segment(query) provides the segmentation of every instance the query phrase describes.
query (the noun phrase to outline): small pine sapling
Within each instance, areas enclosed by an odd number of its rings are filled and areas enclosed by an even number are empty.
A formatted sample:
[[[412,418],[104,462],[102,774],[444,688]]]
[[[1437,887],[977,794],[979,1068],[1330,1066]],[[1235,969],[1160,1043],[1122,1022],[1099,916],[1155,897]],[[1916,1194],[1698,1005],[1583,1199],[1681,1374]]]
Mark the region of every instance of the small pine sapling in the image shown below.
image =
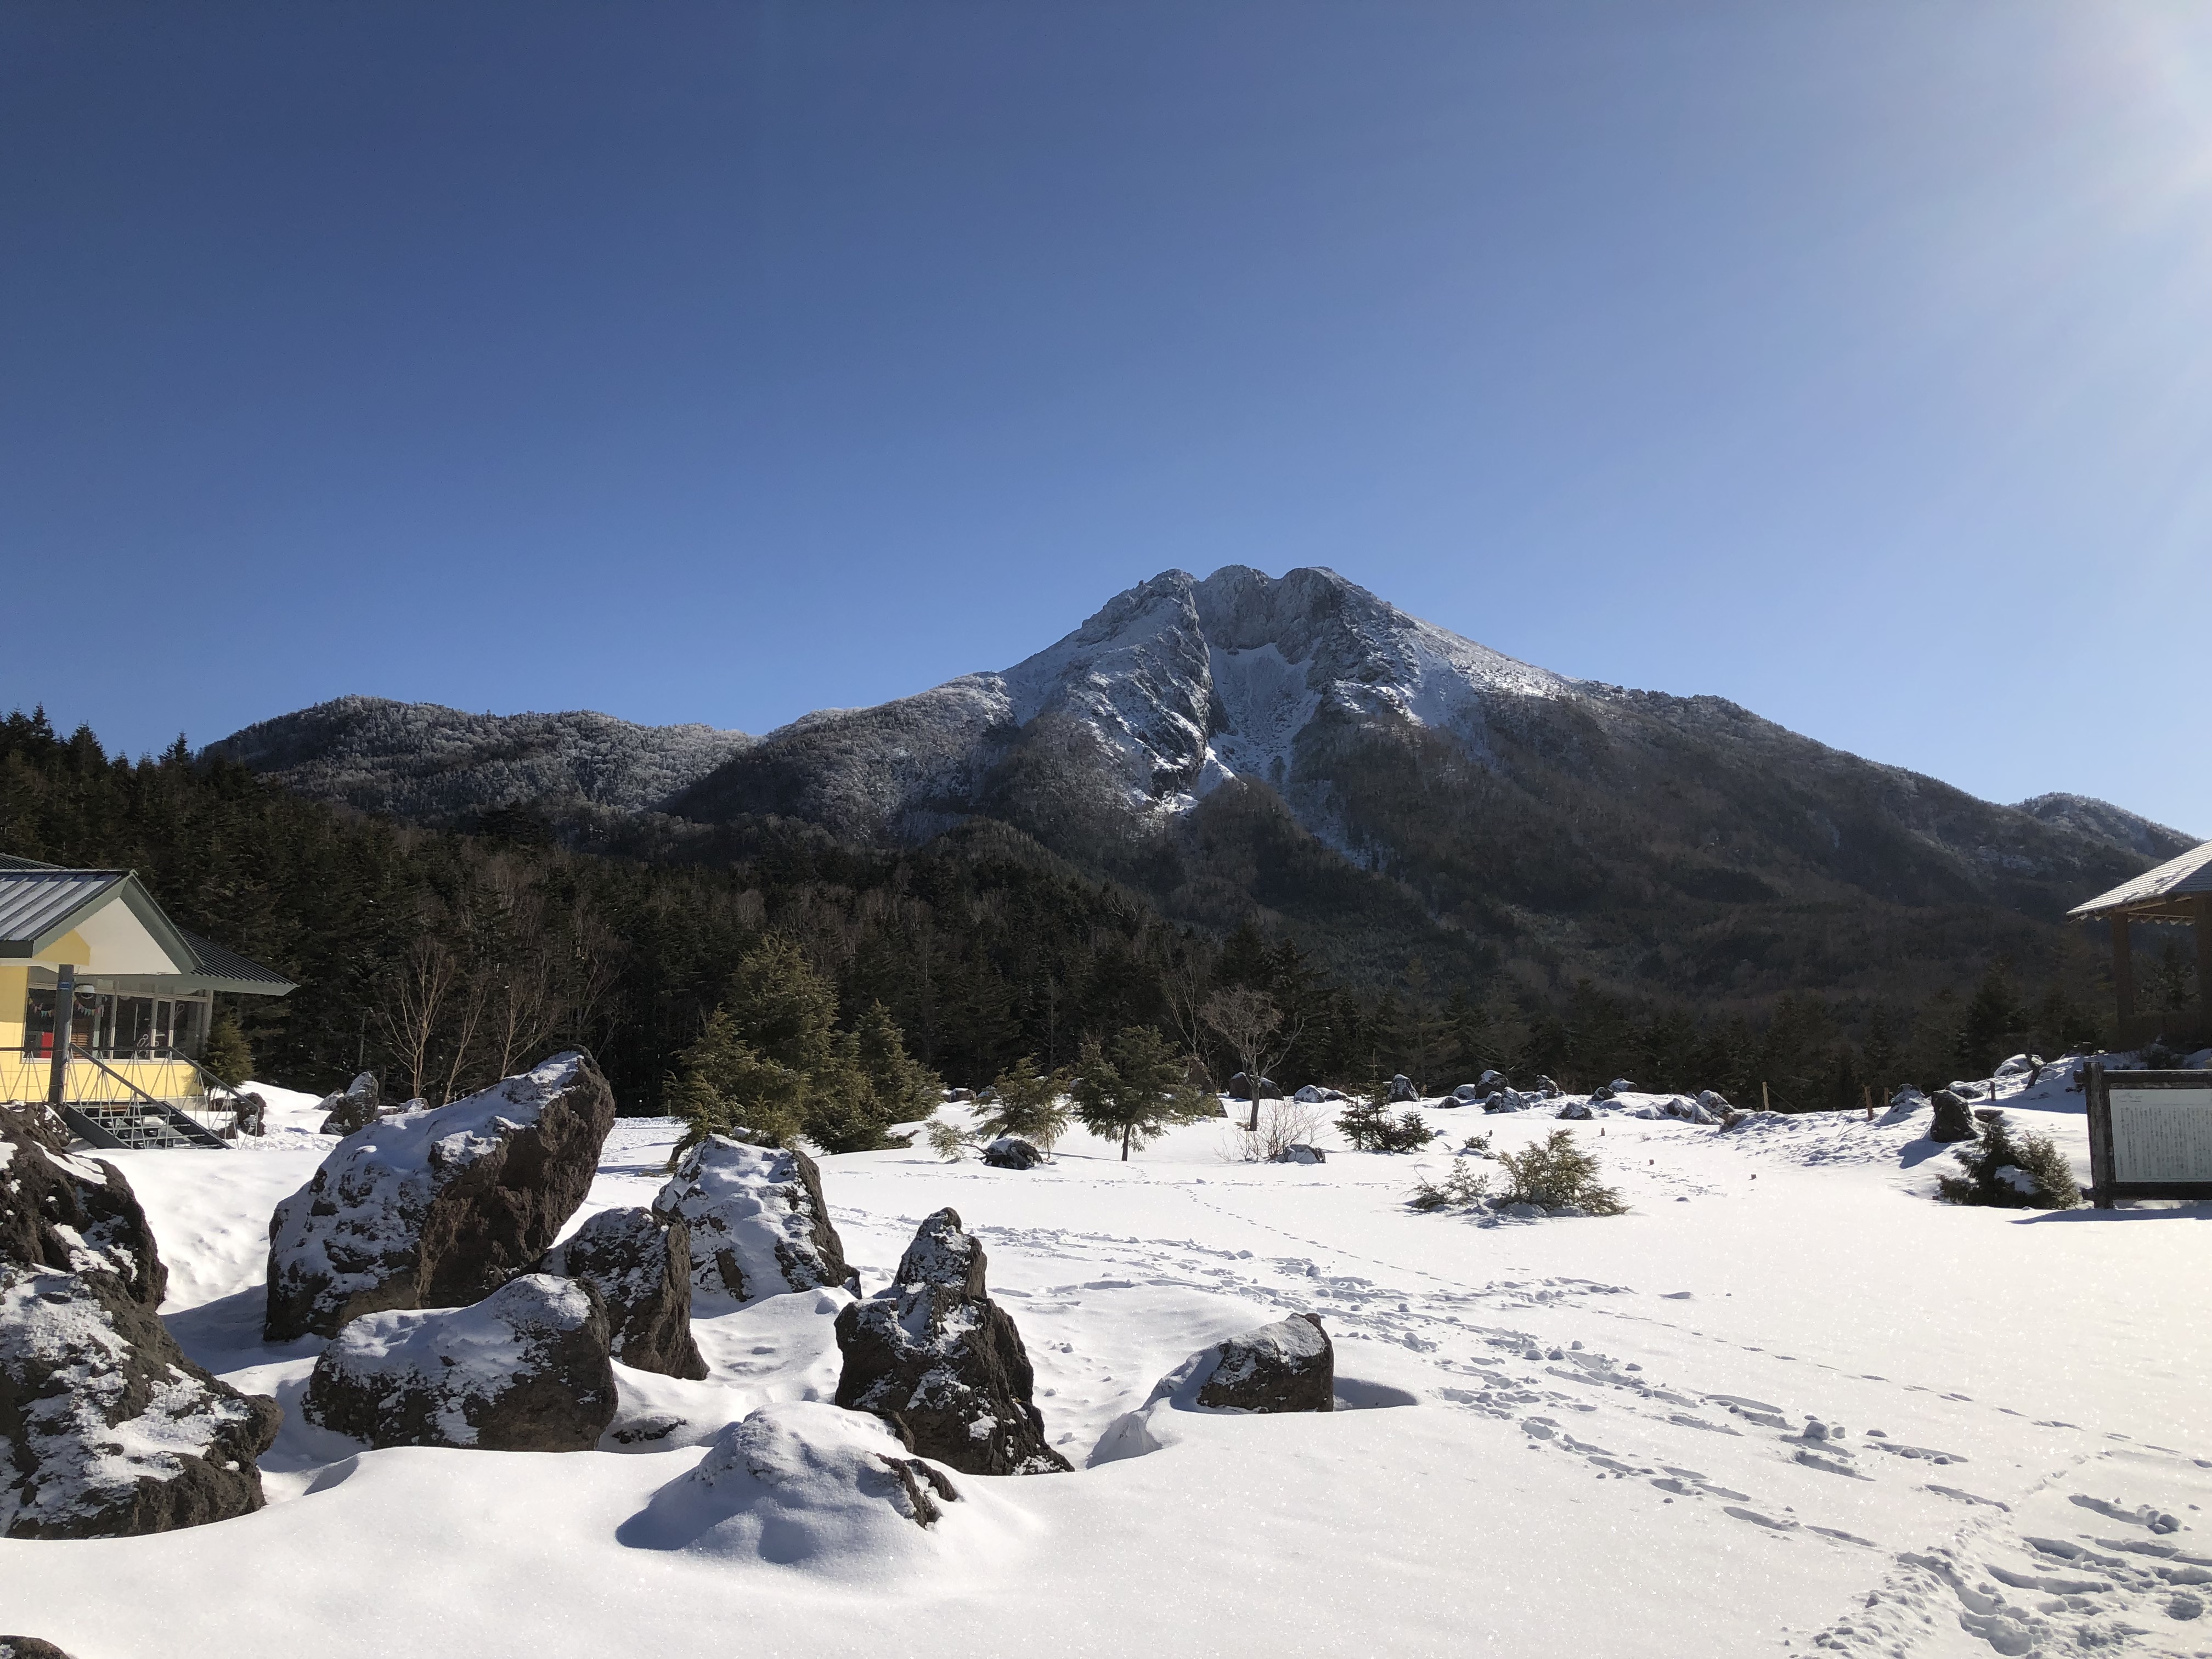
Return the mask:
[[[977,1131],[964,1128],[940,1116],[932,1116],[926,1127],[926,1138],[930,1149],[946,1161],[957,1161],[972,1149],[977,1135]]]
[[[1007,1135],[1024,1139],[1049,1153],[1067,1128],[1073,1115],[1065,1098],[1071,1085],[1065,1071],[1040,1072],[1033,1056],[1025,1055],[999,1075],[986,1092],[990,1108],[977,1119],[978,1134],[985,1140]]]
[[[1978,1139],[1954,1147],[1954,1155],[1965,1168],[1965,1176],[1939,1177],[1940,1195],[1944,1201],[1962,1205],[2013,1208],[2063,1209],[2079,1206],[2083,1198],[2069,1162],[2047,1137],[2029,1133],[2015,1142],[2003,1117],[1999,1116],[1982,1126]]]
[[[1133,1147],[1142,1147],[1175,1125],[1210,1115],[1214,1106],[1206,1092],[1184,1083],[1182,1061],[1169,1042],[1150,1026],[1124,1028],[1109,1048],[1093,1038],[1085,1040],[1079,1056],[1079,1075],[1070,1086],[1077,1117],[1094,1136],[1120,1142],[1121,1158],[1126,1162]]]
[[[251,1079],[256,1065],[249,1043],[236,1017],[226,1011],[213,1022],[201,1059],[202,1068],[219,1083],[234,1088]]]
[[[1389,1111],[1389,1085],[1378,1084],[1363,1098],[1355,1100],[1336,1122],[1356,1150],[1395,1152],[1416,1151],[1425,1146],[1436,1136],[1419,1114],[1410,1109],[1395,1116]]]
[[[1474,1168],[1470,1163],[1456,1161],[1440,1182],[1424,1176],[1419,1180],[1407,1202],[1413,1210],[1426,1212],[1469,1206],[1488,1196],[1490,1172]]]
[[[1602,1186],[1598,1180],[1600,1166],[1595,1154],[1580,1146],[1570,1130],[1561,1129],[1516,1152],[1500,1152],[1496,1159],[1506,1173],[1508,1187],[1499,1197],[1507,1203],[1525,1203],[1551,1209],[1574,1206],[1590,1215],[1607,1216],[1622,1214],[1626,1207],[1617,1189]]]

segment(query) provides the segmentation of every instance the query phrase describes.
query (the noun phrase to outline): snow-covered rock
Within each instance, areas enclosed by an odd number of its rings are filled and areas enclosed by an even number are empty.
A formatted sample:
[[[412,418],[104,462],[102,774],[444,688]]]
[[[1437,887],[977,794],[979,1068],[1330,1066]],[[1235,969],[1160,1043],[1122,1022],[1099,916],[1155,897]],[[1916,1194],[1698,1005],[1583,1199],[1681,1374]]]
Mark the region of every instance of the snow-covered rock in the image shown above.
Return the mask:
[[[1389,1099],[1391,1103],[1411,1103],[1419,1099],[1419,1088],[1403,1073],[1394,1075],[1389,1085]]]
[[[515,1279],[471,1308],[371,1313],[351,1320],[318,1358],[303,1400],[303,1414],[313,1423],[378,1447],[423,1445],[521,1451],[592,1450],[615,1415],[618,1401],[610,1355],[606,1307],[588,1282],[532,1273]]]
[[[1579,1121],[1589,1121],[1596,1115],[1591,1102],[1571,1098],[1564,1102],[1554,1113],[1555,1117],[1561,1120]]]
[[[946,1532],[974,1520],[977,1495],[963,1491],[941,1466],[911,1455],[877,1419],[819,1402],[793,1401],[765,1405],[722,1428],[699,1463],[656,1492],[645,1509],[623,1525],[617,1537],[630,1547],[682,1551],[735,1561],[763,1560],[840,1577],[854,1572],[878,1579],[887,1564],[924,1565],[940,1558]]]
[[[548,1255],[540,1270],[590,1284],[607,1309],[611,1356],[632,1368],[696,1381],[709,1374],[690,1328],[691,1287],[689,1227],[680,1217],[662,1218],[641,1206],[599,1212]]]
[[[857,1277],[847,1265],[842,1241],[829,1217],[816,1164],[797,1149],[760,1146],[712,1135],[688,1151],[653,1203],[657,1214],[684,1219],[690,1231],[691,1286],[702,1305],[725,1310],[770,1296],[828,1286],[857,1290]]]
[[[470,1305],[538,1261],[586,1195],[616,1111],[609,1087],[586,1055],[569,1051],[446,1107],[380,1120],[342,1139],[307,1185],[278,1205],[270,1222],[264,1335],[271,1342],[335,1333],[355,1316],[386,1310]]]
[[[1198,1389],[1195,1402],[1204,1407],[1259,1413],[1329,1412],[1334,1408],[1334,1348],[1318,1316],[1307,1312],[1246,1332],[1218,1344],[1215,1363]]]
[[[1012,1474],[1066,1471],[1071,1466],[1046,1440],[1041,1415],[1033,1401],[1033,1369],[1013,1321],[988,1294],[986,1252],[949,1206],[926,1218],[902,1257],[891,1285],[874,1297],[848,1305],[838,1316],[836,1333],[844,1361],[835,1401],[840,1407],[872,1413],[891,1425],[908,1449],[974,1474]]]
[[[1231,1077],[1227,1086],[1227,1092],[1231,1097],[1248,1102],[1254,1098],[1251,1083],[1245,1073],[1239,1071]],[[1257,1097],[1261,1100],[1281,1098],[1281,1091],[1273,1079],[1262,1077],[1258,1080]]]
[[[333,1092],[321,1102],[325,1115],[320,1132],[342,1136],[350,1134],[374,1122],[380,1115],[377,1078],[372,1072],[363,1071],[356,1075],[345,1090]]]
[[[1273,1155],[1271,1162],[1310,1165],[1327,1162],[1326,1152],[1322,1149],[1305,1143],[1293,1143]]]
[[[1045,1160],[1043,1152],[1033,1144],[1019,1137],[1007,1135],[995,1138],[983,1148],[982,1161],[989,1167],[1023,1170],[1031,1169]]]
[[[274,1440],[282,1416],[274,1401],[242,1394],[191,1362],[155,1314],[167,1279],[151,1231],[129,1185],[114,1165],[49,1152],[25,1139],[0,1139],[0,1534],[11,1538],[118,1537],[170,1530],[247,1514],[264,1504],[257,1460]]]
[[[70,1659],[70,1656],[64,1650],[40,1638],[0,1635],[0,1659]]]
[[[1978,1133],[1972,1113],[1966,1102],[1953,1088],[1936,1091],[1931,1100],[1934,1110],[1927,1138],[1938,1142],[1956,1142],[1974,1139]]]

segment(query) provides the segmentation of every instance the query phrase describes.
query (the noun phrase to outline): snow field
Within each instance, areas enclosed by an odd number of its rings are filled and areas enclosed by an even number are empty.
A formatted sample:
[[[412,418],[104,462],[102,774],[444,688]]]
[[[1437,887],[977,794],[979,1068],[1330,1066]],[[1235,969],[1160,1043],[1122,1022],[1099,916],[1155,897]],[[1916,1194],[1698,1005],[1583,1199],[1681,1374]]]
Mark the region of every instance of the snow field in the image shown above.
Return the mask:
[[[950,1203],[989,1250],[991,1289],[1023,1330],[1048,1434],[1078,1473],[995,1480],[952,1475],[961,1496],[927,1532],[884,1502],[842,1498],[876,1448],[871,1421],[829,1417],[840,1291],[793,1293],[696,1322],[713,1376],[696,1384],[617,1368],[624,1405],[600,1452],[556,1455],[359,1447],[301,1423],[297,1400],[319,1341],[264,1348],[258,1337],[266,1218],[328,1149],[120,1154],[171,1265],[170,1325],[196,1358],[286,1405],[286,1428],[264,1463],[270,1507],[243,1520],[149,1539],[0,1545],[0,1627],[46,1635],[83,1659],[117,1656],[386,1655],[463,1646],[488,1656],[647,1654],[728,1628],[761,1653],[1342,1654],[2212,1654],[2212,1206],[2146,1206],[2111,1214],[1964,1210],[1930,1201],[1944,1150],[1916,1137],[1927,1120],[1764,1119],[1734,1132],[1617,1115],[1574,1125],[1633,1208],[1620,1218],[1507,1222],[1407,1211],[1405,1194],[1472,1133],[1512,1149],[1562,1127],[1547,1115],[1422,1106],[1445,1139],[1413,1157],[1350,1153],[1331,1131],[1322,1166],[1232,1164],[1226,1122],[1187,1126],[1125,1164],[1078,1132],[1031,1172],[938,1162],[924,1148],[823,1158],[824,1193],[866,1291],[882,1285],[923,1216]],[[1227,1417],[1152,1396],[1162,1378],[1222,1336],[1310,1309],[1336,1342],[1342,1410],[1332,1416]],[[625,1119],[611,1136],[586,1210],[651,1202],[675,1126]],[[2085,1164],[2080,1099],[2056,1076],[1999,1103]]]

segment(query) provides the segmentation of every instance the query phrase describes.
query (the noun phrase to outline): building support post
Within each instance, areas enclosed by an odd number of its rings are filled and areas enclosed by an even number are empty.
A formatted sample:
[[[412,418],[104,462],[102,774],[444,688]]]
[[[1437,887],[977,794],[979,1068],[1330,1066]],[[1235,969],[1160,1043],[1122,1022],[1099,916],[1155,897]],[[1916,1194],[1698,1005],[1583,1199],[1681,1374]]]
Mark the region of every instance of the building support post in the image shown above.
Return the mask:
[[[54,1003],[54,1026],[49,1090],[49,1104],[58,1109],[64,1103],[67,1064],[73,1033],[76,987],[74,965],[64,963],[58,967],[58,981]]]
[[[2131,947],[2129,922],[2125,915],[2114,915],[2110,921],[2113,978],[2119,1027],[2117,1041],[2124,1048],[2131,1041],[2130,1029],[2136,1013]]]
[[[2195,948],[2198,1011],[2198,1036],[2201,1042],[2212,1042],[2212,894],[2201,893],[2194,896],[2193,930]]]

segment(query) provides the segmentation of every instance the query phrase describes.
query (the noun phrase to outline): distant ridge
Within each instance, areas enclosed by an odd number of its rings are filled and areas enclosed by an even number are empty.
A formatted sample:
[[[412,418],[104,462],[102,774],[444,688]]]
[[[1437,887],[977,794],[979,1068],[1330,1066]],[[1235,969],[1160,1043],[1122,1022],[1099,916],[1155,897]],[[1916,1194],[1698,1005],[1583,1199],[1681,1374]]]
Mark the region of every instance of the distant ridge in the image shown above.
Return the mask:
[[[630,813],[654,809],[754,742],[747,734],[694,725],[648,727],[589,711],[502,715],[470,714],[438,705],[350,695],[251,726],[208,747],[308,796],[408,819],[438,822],[504,806],[528,804],[555,814],[581,805]]]
[[[2099,799],[2066,793],[2048,793],[2018,803],[2018,809],[2045,823],[2063,827],[2139,854],[2160,863],[2202,843],[2203,839],[2171,828]]]

